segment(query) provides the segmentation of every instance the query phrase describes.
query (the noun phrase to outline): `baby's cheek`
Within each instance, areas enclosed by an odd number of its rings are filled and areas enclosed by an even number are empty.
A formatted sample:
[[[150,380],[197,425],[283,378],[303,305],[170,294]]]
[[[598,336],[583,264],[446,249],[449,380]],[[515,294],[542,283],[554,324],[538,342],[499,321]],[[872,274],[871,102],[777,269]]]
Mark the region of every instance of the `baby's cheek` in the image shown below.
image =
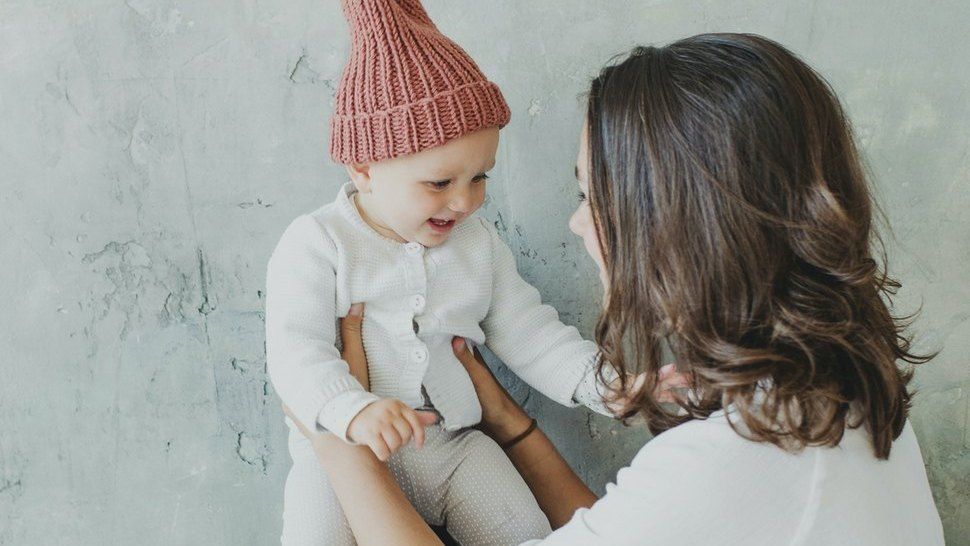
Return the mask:
[[[486,198],[486,194],[484,188],[483,188],[474,203],[473,210],[468,213],[470,214],[478,210],[484,203]]]
[[[469,210],[466,214],[466,215],[470,215],[474,213],[481,208],[485,200],[481,200],[474,204],[474,205],[471,210]]]

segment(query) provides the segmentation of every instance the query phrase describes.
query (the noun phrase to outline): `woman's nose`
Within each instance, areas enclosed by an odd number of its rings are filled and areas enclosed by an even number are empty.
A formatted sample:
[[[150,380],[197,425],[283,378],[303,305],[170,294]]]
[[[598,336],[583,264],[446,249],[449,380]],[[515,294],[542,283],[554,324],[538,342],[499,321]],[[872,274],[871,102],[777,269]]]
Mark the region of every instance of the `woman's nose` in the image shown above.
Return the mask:
[[[579,211],[577,210],[571,215],[569,219],[568,224],[570,230],[574,235],[581,236],[579,221]]]

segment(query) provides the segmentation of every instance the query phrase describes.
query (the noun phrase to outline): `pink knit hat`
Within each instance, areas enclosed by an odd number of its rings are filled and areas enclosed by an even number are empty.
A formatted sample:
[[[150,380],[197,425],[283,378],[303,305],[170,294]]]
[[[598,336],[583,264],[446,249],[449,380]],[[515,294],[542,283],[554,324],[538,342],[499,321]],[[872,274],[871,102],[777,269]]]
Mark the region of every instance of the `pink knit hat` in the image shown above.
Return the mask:
[[[334,161],[344,164],[369,163],[422,151],[484,128],[505,126],[510,118],[510,111],[498,87],[486,79],[473,60],[455,43],[439,32],[418,0],[342,0],[343,11],[349,23],[352,41],[351,54],[340,81],[331,122],[330,152]]]

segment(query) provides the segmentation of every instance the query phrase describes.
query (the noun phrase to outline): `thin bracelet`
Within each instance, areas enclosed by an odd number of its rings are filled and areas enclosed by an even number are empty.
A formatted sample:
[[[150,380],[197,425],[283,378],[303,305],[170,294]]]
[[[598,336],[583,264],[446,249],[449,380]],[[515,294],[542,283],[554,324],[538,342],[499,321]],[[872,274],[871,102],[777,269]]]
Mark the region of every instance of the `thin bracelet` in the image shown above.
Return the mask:
[[[518,443],[530,434],[537,428],[537,421],[533,418],[530,425],[525,431],[508,441],[502,443],[500,447],[504,450],[507,450],[513,446]]]

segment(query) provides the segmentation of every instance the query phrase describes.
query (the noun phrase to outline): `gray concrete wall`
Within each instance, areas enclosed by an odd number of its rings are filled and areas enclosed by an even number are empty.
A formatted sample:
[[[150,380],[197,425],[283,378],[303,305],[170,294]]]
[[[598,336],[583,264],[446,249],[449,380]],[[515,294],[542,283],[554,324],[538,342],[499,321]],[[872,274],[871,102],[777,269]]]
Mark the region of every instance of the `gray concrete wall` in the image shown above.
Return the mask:
[[[330,103],[346,52],[346,31],[336,1],[2,0],[0,9],[0,544],[269,544],[279,539],[282,483],[288,464],[281,412],[264,370],[262,296],[266,258],[290,219],[331,199],[342,180],[341,169],[329,163],[326,148]],[[963,1],[705,0],[619,2],[427,0],[430,13],[502,86],[513,110],[485,211],[518,252],[521,270],[568,321],[589,333],[597,312],[599,289],[593,267],[565,225],[574,203],[572,168],[582,108],[578,95],[605,60],[639,43],[657,43],[705,31],[751,31],[781,40],[831,79],[854,120],[896,235],[890,242],[892,270],[905,284],[896,304],[901,312],[923,309],[915,328],[920,349],[943,349],[938,359],[919,371],[914,421],[950,544],[970,544],[970,369],[970,203],[968,143],[970,76],[967,66],[970,5]],[[599,491],[647,438],[645,433],[551,405],[513,384],[578,471]]]

